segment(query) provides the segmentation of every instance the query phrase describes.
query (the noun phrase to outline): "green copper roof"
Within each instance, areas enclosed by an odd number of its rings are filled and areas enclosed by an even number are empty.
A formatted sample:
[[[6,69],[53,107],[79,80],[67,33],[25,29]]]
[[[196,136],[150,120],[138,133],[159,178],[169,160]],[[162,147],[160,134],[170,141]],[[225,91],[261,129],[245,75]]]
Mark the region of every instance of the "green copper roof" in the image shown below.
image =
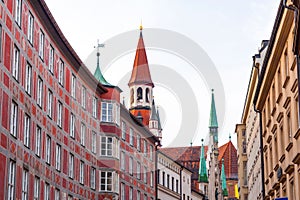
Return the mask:
[[[112,86],[111,84],[107,82],[102,73],[100,69],[99,59],[100,55],[99,51],[98,53],[97,51],[97,67],[95,71],[94,76],[102,85],[111,86]]]
[[[157,114],[158,124],[158,130],[162,131],[162,128],[160,118],[159,111],[157,107],[157,112],[156,116]]]
[[[199,172],[198,182],[207,183],[208,183],[207,170],[206,166],[206,162],[204,154],[204,149],[203,140],[202,138],[202,143],[200,157]]]
[[[224,159],[222,159],[222,165],[221,174],[221,178],[222,186],[223,196],[228,196],[228,192],[226,184],[226,178],[224,164]]]
[[[212,89],[212,93],[211,108],[210,112],[209,127],[212,128],[217,128],[218,126],[217,116],[215,104],[214,95],[213,91]]]
[[[153,120],[158,121],[157,112],[156,111],[154,99],[152,101],[151,113],[150,120]]]

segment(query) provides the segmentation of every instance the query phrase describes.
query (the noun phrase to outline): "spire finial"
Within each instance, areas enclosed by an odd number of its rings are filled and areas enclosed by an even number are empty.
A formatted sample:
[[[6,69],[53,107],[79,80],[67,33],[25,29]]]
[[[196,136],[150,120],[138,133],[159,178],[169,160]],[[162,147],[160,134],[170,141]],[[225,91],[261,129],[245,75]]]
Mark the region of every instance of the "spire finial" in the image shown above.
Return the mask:
[[[229,132],[229,141],[231,141],[231,134]]]
[[[143,30],[142,19],[139,27],[139,29],[142,31]]]
[[[214,89],[211,89],[211,92],[214,93]]]
[[[192,148],[193,143],[192,140],[190,143],[190,144]]]
[[[204,139],[202,137],[201,141],[203,146]]]

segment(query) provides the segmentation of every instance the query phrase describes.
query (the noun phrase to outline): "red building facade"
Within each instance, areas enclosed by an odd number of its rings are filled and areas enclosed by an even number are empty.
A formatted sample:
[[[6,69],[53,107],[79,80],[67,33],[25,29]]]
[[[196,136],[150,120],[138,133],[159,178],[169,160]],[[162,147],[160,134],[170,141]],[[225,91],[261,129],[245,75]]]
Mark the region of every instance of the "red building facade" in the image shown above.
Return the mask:
[[[129,199],[131,194],[135,200],[140,195],[142,199],[154,199],[156,195],[155,166],[156,161],[155,150],[159,140],[120,103],[120,94],[121,90],[117,87],[103,85],[92,75],[65,38],[49,10],[44,0],[2,0],[0,4],[0,48],[0,114],[0,175],[3,179],[0,183],[0,199]]]

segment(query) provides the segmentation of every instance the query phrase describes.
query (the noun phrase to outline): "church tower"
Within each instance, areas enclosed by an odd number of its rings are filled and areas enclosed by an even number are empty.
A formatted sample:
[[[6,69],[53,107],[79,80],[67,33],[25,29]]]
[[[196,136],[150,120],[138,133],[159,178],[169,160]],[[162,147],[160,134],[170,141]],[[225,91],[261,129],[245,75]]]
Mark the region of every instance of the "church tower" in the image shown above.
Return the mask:
[[[142,33],[143,29],[142,24],[140,27],[140,34],[138,43],[135,56],[131,77],[128,84],[130,91],[130,109],[129,107],[130,112],[141,120],[144,125],[148,127],[153,103],[153,91],[154,85],[151,78],[145,47]],[[155,112],[155,104],[152,111]]]
[[[222,198],[222,191],[220,175],[220,171],[218,159],[219,154],[218,145],[218,123],[216,110],[214,96],[214,92],[212,89],[211,106],[209,124],[209,143],[207,155],[209,168],[209,175],[208,180],[209,178],[208,191],[208,199],[213,200],[221,200]]]

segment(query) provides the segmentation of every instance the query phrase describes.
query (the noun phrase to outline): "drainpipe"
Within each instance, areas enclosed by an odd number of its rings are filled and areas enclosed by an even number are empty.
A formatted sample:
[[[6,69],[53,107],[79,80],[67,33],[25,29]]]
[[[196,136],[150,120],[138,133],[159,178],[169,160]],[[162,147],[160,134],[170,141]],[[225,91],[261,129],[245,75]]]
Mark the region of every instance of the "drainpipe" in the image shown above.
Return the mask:
[[[263,147],[262,124],[262,115],[261,111],[257,110],[255,104],[253,104],[254,108],[254,111],[259,114],[259,123],[260,139],[260,143],[261,165],[262,169],[261,172],[262,188],[262,199],[265,199],[265,186],[264,169],[264,160]],[[257,71],[258,75],[257,75],[259,78],[259,69],[255,64],[255,56],[253,56],[253,66]]]
[[[293,49],[294,54],[296,57],[297,72],[298,78],[298,91],[299,93],[300,86],[300,82],[299,78],[300,72],[300,63],[299,53],[297,49],[294,48],[297,48],[298,47],[296,43],[297,41],[298,32],[297,31],[294,37],[293,45],[294,49]],[[294,16],[295,28],[296,31],[298,29],[299,13],[299,7],[298,9],[295,5],[291,5],[287,6],[287,0],[283,0],[283,7],[294,12]],[[298,100],[298,122],[300,122],[300,100]]]

